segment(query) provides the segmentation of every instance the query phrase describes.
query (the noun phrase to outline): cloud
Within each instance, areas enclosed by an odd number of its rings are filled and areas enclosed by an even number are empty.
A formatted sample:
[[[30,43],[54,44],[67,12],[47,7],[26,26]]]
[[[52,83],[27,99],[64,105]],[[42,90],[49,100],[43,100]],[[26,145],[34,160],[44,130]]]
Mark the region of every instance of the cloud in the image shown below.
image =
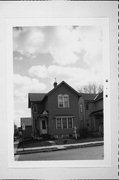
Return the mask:
[[[24,53],[25,54],[30,54],[34,56],[35,56],[39,53],[49,53],[52,57],[53,63],[64,66],[66,65],[75,64],[79,59],[80,54],[85,50],[85,54],[82,58],[82,62],[83,61],[89,65],[96,62],[97,64],[97,59],[96,57],[101,55],[102,53],[102,40],[101,29],[100,27],[88,26],[83,26],[75,28],[71,26],[45,26],[43,27],[32,27],[24,28],[21,30],[14,30],[14,51],[20,51]]]
[[[31,117],[31,110],[26,107],[23,108],[25,109],[18,108],[15,110],[14,115],[14,121],[17,126],[20,126],[21,125],[20,121],[21,117]]]
[[[41,83],[37,80],[39,79],[31,78],[30,78],[26,76],[22,76],[18,74],[15,74],[14,77],[14,93],[15,97],[19,99],[20,100],[24,101],[26,99],[29,92],[40,92],[45,90],[46,89],[46,85],[43,83]]]
[[[30,109],[28,109],[28,93],[31,92],[35,93],[35,92],[39,93],[40,92],[44,92],[46,88],[46,85],[45,84],[38,81],[39,80],[34,78],[30,78],[27,76],[22,76],[18,74],[15,74],[14,77],[14,104],[15,108],[14,119],[16,124],[19,125],[20,125],[19,123],[21,117],[29,117],[31,116],[30,111]]]
[[[59,81],[63,81],[64,80],[68,82],[77,88],[77,86],[82,86],[88,84],[86,83],[93,82],[102,83],[102,70],[101,66],[98,66],[97,69],[83,69],[79,67],[67,67],[55,65],[51,65],[47,67],[44,65],[40,65],[38,66],[34,66],[30,68],[28,72],[31,77],[40,78],[48,78],[52,83],[52,80],[56,77]]]
[[[35,28],[23,28],[19,30],[16,30],[15,28],[13,35],[13,39],[14,41],[13,46],[14,44],[13,48],[15,52],[15,50],[17,51],[21,51],[25,53],[28,53],[33,54],[39,51],[40,47],[44,41],[44,36],[43,34],[39,29],[34,27]]]
[[[47,78],[48,74],[47,69],[45,65],[39,65],[37,66],[33,66],[28,70],[30,71],[28,71],[31,76],[34,77]]]

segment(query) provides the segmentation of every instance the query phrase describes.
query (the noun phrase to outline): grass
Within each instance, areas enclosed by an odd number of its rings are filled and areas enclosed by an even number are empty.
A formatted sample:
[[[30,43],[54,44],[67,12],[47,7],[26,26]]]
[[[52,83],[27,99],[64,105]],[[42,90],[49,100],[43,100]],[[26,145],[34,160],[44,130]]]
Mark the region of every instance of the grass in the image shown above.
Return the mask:
[[[78,140],[74,139],[59,139],[53,140],[54,143],[53,144],[47,140],[42,141],[40,140],[29,140],[22,142],[21,141],[18,145],[18,148],[22,148],[25,147],[23,148],[38,147],[47,146],[56,145],[71,144],[79,143],[90,142],[98,141],[102,141],[104,139],[101,137],[97,137],[99,138],[93,138],[77,139]]]

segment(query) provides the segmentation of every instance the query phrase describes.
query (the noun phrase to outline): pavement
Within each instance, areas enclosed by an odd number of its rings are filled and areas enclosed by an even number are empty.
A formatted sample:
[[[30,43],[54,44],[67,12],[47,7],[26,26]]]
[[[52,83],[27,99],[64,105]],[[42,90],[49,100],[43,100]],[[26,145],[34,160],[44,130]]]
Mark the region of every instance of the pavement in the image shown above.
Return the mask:
[[[71,149],[79,148],[90,147],[99,146],[104,145],[104,141],[93,141],[95,142],[90,142],[80,143],[72,144],[56,145],[47,146],[37,147],[24,148],[20,148],[16,149],[14,155],[28,154],[33,153],[46,152],[57,151]]]

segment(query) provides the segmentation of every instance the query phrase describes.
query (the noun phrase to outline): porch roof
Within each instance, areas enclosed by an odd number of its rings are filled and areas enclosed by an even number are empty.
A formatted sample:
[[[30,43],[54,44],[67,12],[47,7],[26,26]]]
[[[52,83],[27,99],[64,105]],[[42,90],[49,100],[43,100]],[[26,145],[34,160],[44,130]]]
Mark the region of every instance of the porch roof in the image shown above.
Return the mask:
[[[103,91],[97,95],[94,100],[97,101],[103,98]]]
[[[46,94],[47,93],[29,93],[28,96],[28,107],[31,107],[31,102],[37,102],[42,101]]]
[[[97,95],[98,94],[92,94],[84,93],[79,93],[81,97],[82,96],[84,100],[89,101],[93,101]]]
[[[101,110],[94,111],[91,113],[89,114],[92,115],[97,115],[101,114],[99,115],[103,114],[103,109],[99,109]]]

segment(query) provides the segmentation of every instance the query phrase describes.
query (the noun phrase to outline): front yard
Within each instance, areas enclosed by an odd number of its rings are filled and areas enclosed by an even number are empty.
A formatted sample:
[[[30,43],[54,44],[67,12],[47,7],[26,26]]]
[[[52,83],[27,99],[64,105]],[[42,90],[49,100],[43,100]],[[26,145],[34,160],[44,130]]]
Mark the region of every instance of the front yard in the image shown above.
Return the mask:
[[[19,148],[29,148],[36,147],[49,146],[56,145],[71,144],[82,143],[87,142],[102,141],[103,141],[103,137],[96,137],[98,138],[93,138],[77,139],[78,140],[74,139],[64,139],[48,140],[31,140],[31,139],[19,142],[18,147]]]

